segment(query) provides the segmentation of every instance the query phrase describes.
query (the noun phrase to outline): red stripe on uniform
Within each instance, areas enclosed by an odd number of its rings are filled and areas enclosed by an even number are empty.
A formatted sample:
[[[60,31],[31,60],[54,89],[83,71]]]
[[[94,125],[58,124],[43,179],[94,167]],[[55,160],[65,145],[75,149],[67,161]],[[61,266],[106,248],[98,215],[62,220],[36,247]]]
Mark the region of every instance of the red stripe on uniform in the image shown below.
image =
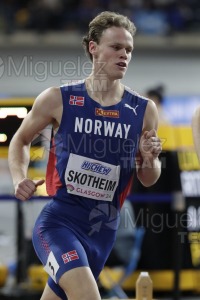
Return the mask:
[[[54,196],[56,193],[59,187],[63,185],[62,184],[57,170],[56,167],[57,160],[56,155],[56,149],[54,139],[53,137],[52,141],[51,150],[50,148],[49,158],[47,166],[46,179],[46,186],[47,194],[50,196]]]
[[[119,198],[120,200],[120,208],[121,208],[127,196],[130,192],[132,187],[133,181],[133,176],[132,176],[129,181],[127,185],[123,191],[121,193]]]

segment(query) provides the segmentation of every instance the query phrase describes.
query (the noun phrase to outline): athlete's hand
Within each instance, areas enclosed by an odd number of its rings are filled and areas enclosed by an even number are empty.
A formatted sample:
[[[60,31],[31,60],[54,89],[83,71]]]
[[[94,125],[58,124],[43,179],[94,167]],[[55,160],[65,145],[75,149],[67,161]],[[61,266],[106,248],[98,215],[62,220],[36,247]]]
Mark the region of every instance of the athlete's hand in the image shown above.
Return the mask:
[[[157,158],[159,158],[158,157],[162,150],[162,146],[160,138],[158,137],[155,129],[153,129],[149,131],[145,131],[141,137],[139,147],[142,158],[145,160],[147,159],[151,161]]]
[[[33,195],[36,190],[38,186],[42,185],[42,184],[46,181],[42,179],[40,180],[33,180],[26,178],[25,178],[15,186],[15,195],[18,199],[23,201],[27,200]]]

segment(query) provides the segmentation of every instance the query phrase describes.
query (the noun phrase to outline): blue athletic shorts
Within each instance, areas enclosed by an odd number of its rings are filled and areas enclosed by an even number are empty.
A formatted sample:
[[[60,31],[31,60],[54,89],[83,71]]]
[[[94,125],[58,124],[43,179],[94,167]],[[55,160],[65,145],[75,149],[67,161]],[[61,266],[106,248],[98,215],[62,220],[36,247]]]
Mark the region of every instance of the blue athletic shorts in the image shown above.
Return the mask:
[[[90,267],[95,279],[97,279],[109,255],[114,243],[116,232],[115,230],[102,230],[96,231],[86,230],[87,227],[82,226],[79,224],[70,224],[69,219],[66,213],[66,204],[56,200],[49,201],[40,214],[35,224],[33,231],[33,244],[36,252],[44,267],[44,268],[49,275],[48,284],[53,291],[63,300],[67,299],[64,292],[58,284],[59,280],[63,274],[67,271],[77,267],[86,266]]]

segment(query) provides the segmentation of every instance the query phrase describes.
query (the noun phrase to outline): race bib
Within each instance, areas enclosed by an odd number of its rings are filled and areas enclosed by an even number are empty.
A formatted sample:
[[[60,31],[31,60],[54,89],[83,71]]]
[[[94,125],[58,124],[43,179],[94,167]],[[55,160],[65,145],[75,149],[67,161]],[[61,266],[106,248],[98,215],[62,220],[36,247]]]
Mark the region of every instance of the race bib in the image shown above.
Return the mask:
[[[117,166],[92,159],[82,156],[74,154],[70,154],[67,166],[65,173],[65,180],[68,193],[85,197],[97,200],[112,201],[115,192],[118,185],[120,172],[120,165]]]

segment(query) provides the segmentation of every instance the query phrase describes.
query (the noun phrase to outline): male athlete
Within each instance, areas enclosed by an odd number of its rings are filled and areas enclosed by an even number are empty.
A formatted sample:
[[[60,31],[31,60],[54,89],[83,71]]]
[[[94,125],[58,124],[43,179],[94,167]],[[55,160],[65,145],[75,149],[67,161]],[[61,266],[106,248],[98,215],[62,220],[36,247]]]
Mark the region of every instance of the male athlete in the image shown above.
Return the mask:
[[[47,193],[52,196],[52,200],[48,202],[40,214],[36,222],[33,233],[33,242],[36,252],[50,277],[40,300],[57,300],[61,299],[78,300],[101,300],[96,281],[113,246],[119,219],[119,212],[131,186],[134,168],[136,168],[138,177],[142,184],[147,187],[155,183],[160,176],[161,168],[158,157],[161,151],[161,143],[157,135],[158,115],[156,107],[152,101],[142,97],[132,90],[121,83],[130,62],[133,49],[133,37],[135,33],[135,26],[127,17],[111,12],[103,12],[93,19],[89,25],[89,31],[83,40],[83,44],[93,63],[91,75],[79,83],[50,88],[41,93],[35,101],[31,111],[22,123],[12,140],[9,149],[9,164],[13,179],[16,197],[23,201],[29,199],[44,180],[33,181],[27,177],[27,170],[29,162],[29,147],[33,137],[48,125],[52,124],[53,132],[46,179]]]

